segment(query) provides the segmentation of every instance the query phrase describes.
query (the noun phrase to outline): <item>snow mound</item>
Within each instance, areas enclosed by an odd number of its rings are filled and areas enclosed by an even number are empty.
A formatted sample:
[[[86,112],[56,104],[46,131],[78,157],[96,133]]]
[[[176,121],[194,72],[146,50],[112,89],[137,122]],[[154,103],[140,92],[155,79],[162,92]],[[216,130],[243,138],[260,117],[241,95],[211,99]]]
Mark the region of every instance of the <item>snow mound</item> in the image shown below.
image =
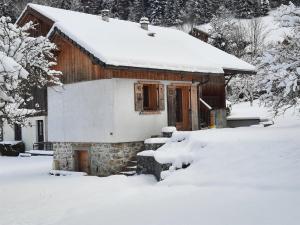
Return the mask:
[[[172,126],[168,126],[170,127],[163,127],[162,130],[163,133],[171,133],[177,131],[176,127]]]

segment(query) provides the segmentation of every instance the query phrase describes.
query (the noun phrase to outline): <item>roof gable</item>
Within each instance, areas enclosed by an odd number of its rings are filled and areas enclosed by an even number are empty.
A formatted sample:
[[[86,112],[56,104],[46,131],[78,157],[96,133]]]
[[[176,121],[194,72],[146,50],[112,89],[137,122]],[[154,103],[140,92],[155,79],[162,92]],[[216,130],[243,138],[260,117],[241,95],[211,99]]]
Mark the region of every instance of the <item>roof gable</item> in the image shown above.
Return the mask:
[[[28,4],[28,7],[33,9],[53,21],[54,25],[48,35],[58,30],[64,34],[106,65],[168,70],[192,72],[215,73],[219,74],[224,72],[224,70],[241,71],[255,71],[254,67],[247,63],[183,32],[175,29],[158,27],[150,25],[148,31],[140,28],[140,24],[122,20],[112,19],[108,22],[103,21],[99,16],[82,13],[33,4]],[[149,33],[155,33],[154,37],[149,35]]]

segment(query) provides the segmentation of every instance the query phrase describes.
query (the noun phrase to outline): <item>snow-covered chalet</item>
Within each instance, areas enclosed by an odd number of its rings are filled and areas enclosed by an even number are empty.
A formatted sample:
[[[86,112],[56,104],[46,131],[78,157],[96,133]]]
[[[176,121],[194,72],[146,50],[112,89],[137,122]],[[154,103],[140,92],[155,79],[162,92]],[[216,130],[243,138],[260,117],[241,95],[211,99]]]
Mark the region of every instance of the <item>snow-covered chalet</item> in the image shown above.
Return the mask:
[[[32,35],[39,35],[48,36],[59,48],[57,55],[57,65],[55,69],[62,71],[64,87],[47,87],[47,114],[44,118],[44,140],[53,143],[55,167],[60,170],[83,171],[93,175],[105,176],[119,172],[126,163],[139,151],[143,150],[143,140],[154,135],[159,135],[162,128],[168,126],[174,126],[179,130],[197,130],[211,125],[224,126],[225,116],[225,83],[226,77],[239,73],[255,73],[255,67],[200,40],[188,34],[178,30],[150,25],[146,17],[138,23],[109,18],[108,11],[104,10],[101,16],[82,13],[33,4],[28,4],[17,22],[20,26],[32,20],[37,26]]]

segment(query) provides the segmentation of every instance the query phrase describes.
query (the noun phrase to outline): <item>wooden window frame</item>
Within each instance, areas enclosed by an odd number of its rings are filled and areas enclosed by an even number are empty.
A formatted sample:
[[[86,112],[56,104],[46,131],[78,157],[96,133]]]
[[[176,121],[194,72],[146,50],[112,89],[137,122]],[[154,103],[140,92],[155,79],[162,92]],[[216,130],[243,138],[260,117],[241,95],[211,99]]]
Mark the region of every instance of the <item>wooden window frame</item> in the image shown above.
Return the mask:
[[[139,111],[142,115],[159,114],[165,110],[165,102],[164,89],[164,85],[159,82],[154,82],[152,81],[148,82],[144,81],[140,81],[136,83],[135,84],[135,111]],[[147,105],[145,105],[145,96],[147,96]],[[146,94],[145,91],[145,87],[147,87],[148,92]]]

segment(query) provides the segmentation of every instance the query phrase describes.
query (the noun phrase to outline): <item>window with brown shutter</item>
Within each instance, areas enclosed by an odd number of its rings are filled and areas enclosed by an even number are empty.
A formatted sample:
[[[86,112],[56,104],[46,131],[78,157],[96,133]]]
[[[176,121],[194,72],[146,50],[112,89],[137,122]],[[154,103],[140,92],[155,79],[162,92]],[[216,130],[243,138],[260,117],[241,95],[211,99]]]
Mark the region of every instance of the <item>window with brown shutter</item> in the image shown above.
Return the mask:
[[[157,83],[136,83],[135,86],[135,111],[146,112],[154,112],[163,111],[165,108],[164,89],[164,85]]]

